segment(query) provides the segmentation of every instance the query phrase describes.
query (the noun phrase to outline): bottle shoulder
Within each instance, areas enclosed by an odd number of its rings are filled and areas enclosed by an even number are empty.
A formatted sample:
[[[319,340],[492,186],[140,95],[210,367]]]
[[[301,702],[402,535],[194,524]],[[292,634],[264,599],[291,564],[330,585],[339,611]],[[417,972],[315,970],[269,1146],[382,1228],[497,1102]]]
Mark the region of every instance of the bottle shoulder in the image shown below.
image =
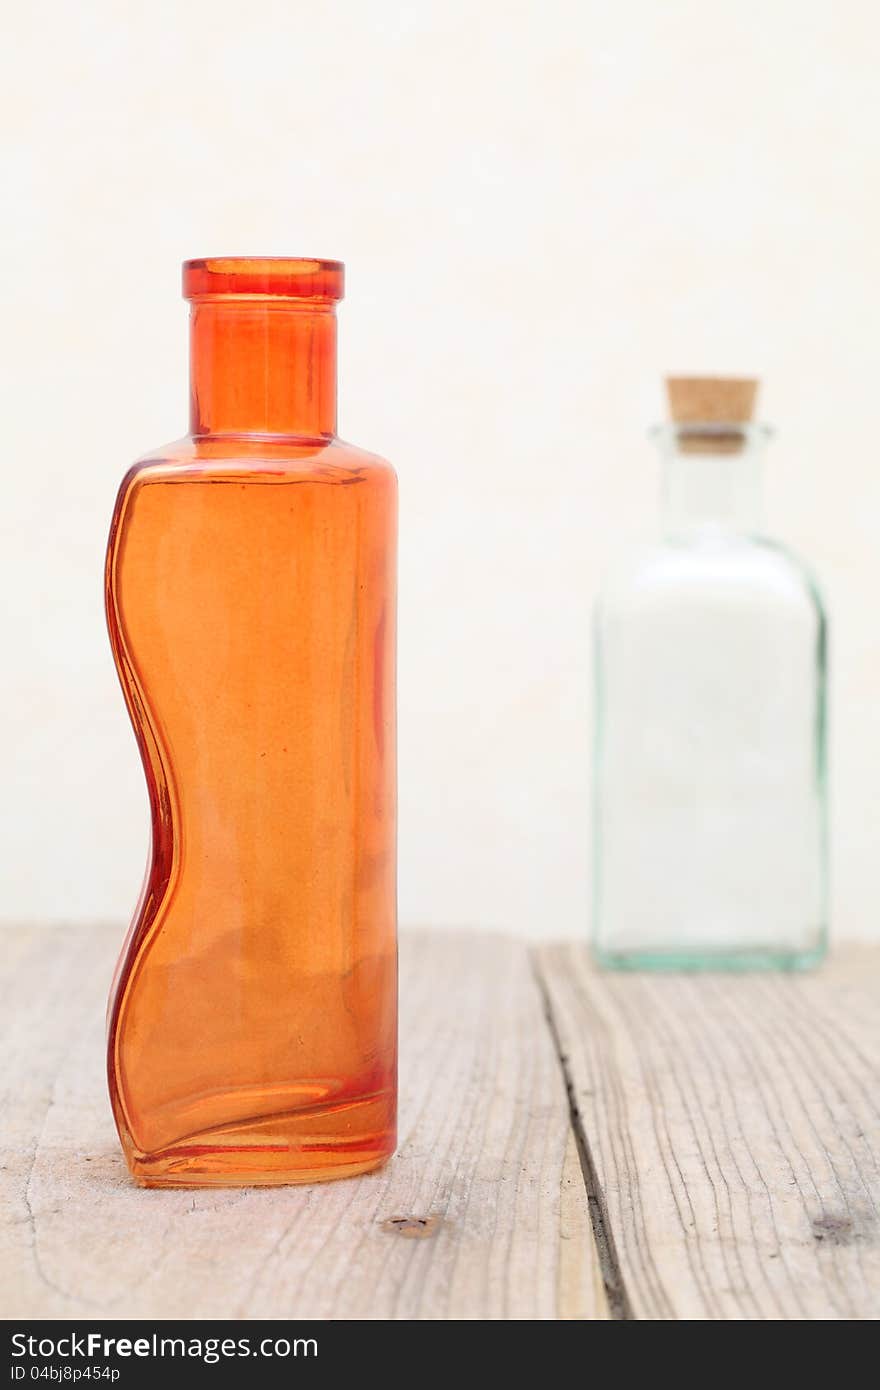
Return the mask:
[[[143,454],[128,470],[121,485],[120,494],[152,483],[245,481],[270,483],[275,482],[356,483],[377,482],[396,487],[396,472],[387,460],[340,439],[263,438],[242,436],[202,437],[186,436]]]
[[[716,596],[728,605],[739,598],[745,603],[759,601],[767,605],[802,606],[825,612],[820,587],[811,567],[785,546],[769,538],[744,536],[718,542],[664,542],[629,555],[605,577],[598,605],[599,612],[616,607],[639,607],[659,603],[695,600]]]

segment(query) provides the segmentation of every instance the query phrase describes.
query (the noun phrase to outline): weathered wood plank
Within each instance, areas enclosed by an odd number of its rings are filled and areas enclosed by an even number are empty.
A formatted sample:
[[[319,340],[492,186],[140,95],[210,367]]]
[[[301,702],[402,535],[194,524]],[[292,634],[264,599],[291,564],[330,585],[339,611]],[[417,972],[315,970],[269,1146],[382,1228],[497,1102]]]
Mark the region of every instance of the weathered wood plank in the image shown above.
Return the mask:
[[[387,1169],[362,1178],[307,1187],[251,1190],[144,1191],[130,1183],[118,1146],[104,1089],[103,1003],[121,933],[115,930],[8,929],[0,936],[0,1103],[2,1107],[0,1307],[4,1316],[67,1317],[589,1318],[607,1314],[561,1072],[525,947],[501,938],[473,933],[418,933],[405,937],[402,950],[401,1145]]]
[[[634,1317],[701,1319],[856,1319],[880,1316],[880,951],[856,948],[839,953],[818,973],[804,976],[646,976],[599,974],[590,966],[585,947],[567,944],[536,952],[593,1173],[595,1190]]]

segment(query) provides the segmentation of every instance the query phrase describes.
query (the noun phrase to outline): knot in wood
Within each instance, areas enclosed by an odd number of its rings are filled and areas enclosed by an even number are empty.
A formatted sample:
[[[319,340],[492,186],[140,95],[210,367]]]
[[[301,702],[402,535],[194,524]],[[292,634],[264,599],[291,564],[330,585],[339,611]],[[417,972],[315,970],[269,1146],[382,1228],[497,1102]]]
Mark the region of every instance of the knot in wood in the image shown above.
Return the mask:
[[[410,1216],[390,1218],[381,1223],[383,1231],[392,1234],[398,1234],[407,1238],[415,1238],[420,1239],[429,1237],[434,1234],[441,1223],[441,1219],[436,1216],[421,1217]]]

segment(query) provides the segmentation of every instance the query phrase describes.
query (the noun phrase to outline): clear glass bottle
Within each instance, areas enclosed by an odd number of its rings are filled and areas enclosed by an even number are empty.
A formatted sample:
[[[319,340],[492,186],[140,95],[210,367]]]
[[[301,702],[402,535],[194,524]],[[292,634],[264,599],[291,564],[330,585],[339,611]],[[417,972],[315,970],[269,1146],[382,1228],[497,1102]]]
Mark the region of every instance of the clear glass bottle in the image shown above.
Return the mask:
[[[594,854],[594,948],[600,963],[608,967],[696,969],[798,968],[813,964],[824,954],[827,926],[826,779],[826,619],[816,583],[798,559],[760,534],[759,510],[762,457],[769,432],[735,405],[756,383],[678,379],[669,383],[675,423],[655,430],[665,467],[664,536],[657,546],[611,576],[597,605],[595,627],[596,714]]]

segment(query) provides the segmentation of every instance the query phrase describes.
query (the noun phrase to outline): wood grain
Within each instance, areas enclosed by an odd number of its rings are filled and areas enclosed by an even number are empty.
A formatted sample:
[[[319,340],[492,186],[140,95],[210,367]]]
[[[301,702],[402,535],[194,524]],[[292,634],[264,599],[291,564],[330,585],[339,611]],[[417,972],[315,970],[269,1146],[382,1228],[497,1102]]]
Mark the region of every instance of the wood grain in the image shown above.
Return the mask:
[[[525,947],[494,935],[422,932],[404,938],[401,965],[401,1144],[397,1155],[383,1171],[357,1179],[299,1188],[146,1192],[131,1184],[119,1150],[104,1089],[103,1004],[121,934],[117,929],[4,929],[0,995],[0,1101],[2,1105],[0,1304],[4,1317],[367,1318],[588,1318],[608,1316],[563,1079]]]
[[[635,1317],[658,1319],[865,1319],[880,1316],[880,1006],[880,953],[866,948],[841,951],[820,972],[803,976],[641,976],[596,974],[581,946],[559,945],[537,951],[537,964],[547,992],[603,1225],[610,1233],[623,1308]]]

